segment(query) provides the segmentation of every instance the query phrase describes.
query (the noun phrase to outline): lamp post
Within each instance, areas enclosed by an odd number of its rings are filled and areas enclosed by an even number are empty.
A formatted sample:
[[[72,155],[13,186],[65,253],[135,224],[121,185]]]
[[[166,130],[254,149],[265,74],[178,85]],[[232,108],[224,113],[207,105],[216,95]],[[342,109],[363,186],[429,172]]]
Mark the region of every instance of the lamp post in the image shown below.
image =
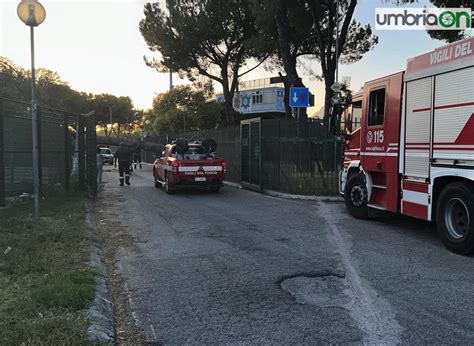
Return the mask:
[[[34,46],[34,27],[38,26],[44,22],[46,15],[44,7],[36,0],[22,0],[17,8],[17,13],[20,20],[30,27],[31,60],[31,100],[32,122],[32,144],[33,174],[34,196],[34,215],[36,219],[39,215],[39,175],[38,152],[37,114],[37,108],[35,86],[35,69]]]

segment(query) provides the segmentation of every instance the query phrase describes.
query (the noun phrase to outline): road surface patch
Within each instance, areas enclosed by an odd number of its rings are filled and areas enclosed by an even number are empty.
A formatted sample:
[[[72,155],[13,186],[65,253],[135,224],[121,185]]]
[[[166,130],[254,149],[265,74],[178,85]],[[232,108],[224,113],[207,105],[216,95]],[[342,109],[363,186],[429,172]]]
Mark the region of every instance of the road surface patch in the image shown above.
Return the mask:
[[[287,278],[279,283],[280,287],[291,295],[297,303],[309,305],[314,305],[323,308],[338,307],[348,310],[353,298],[348,284],[347,283],[345,278],[339,275],[323,274],[315,275],[304,275]]]

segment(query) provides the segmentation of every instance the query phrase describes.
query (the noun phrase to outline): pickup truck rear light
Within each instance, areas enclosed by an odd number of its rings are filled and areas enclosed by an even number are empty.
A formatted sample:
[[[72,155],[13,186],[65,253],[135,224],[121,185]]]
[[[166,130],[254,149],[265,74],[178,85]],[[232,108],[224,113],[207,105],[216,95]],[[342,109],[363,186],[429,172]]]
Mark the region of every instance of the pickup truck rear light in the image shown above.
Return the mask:
[[[227,162],[223,161],[222,164],[223,171],[226,172],[228,164]]]
[[[178,173],[179,166],[179,162],[175,161],[174,160],[171,164],[172,170],[172,172],[177,173]]]

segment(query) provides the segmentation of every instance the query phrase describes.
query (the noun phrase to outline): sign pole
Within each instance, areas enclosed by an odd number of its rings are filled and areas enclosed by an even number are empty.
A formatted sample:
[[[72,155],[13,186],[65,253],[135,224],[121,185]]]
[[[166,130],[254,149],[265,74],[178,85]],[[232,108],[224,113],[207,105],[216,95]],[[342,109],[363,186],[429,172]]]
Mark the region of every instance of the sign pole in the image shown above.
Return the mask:
[[[338,69],[339,51],[339,0],[337,0],[336,3],[336,77],[336,82],[338,82]]]

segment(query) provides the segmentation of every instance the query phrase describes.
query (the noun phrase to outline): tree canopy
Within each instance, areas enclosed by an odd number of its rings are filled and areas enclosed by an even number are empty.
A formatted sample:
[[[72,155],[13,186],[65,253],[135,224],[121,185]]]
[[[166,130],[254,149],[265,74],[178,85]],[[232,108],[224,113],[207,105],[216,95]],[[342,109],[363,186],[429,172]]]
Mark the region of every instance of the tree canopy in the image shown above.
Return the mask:
[[[157,135],[165,135],[174,136],[180,133],[190,131],[196,131],[206,129],[215,128],[221,123],[223,110],[221,104],[217,104],[213,101],[209,102],[206,101],[205,92],[201,90],[198,91],[189,86],[178,86],[167,92],[158,95],[154,98],[152,110],[147,116],[149,121],[151,122],[152,132]]]
[[[336,1],[330,0],[253,0],[253,10],[261,15],[257,18],[258,33],[264,36],[267,44],[259,46],[264,50],[270,51],[279,58],[275,61],[283,66],[287,76],[287,83],[291,86],[304,86],[298,72],[297,67],[303,57],[319,61],[326,89],[325,112],[326,117],[329,109],[329,101],[332,95],[330,87],[335,82],[336,64],[337,60],[346,64],[358,61],[371,49],[377,44],[378,38],[373,35],[370,25],[363,25],[352,19],[358,0],[339,0],[339,9],[336,8]],[[339,26],[339,40],[336,39],[336,26]],[[336,17],[337,9],[339,13],[338,23]],[[336,56],[336,44],[338,48],[338,56]]]
[[[309,0],[308,5],[313,19],[318,48],[313,56],[320,61],[321,68],[325,84],[325,108],[324,115],[326,119],[329,114],[330,100],[332,96],[331,86],[335,81],[336,70],[338,61],[345,64],[353,63],[362,59],[363,55],[372,49],[378,42],[378,37],[373,34],[370,24],[362,25],[352,18],[357,4],[357,0],[340,0],[338,9],[335,2],[331,0]],[[339,36],[336,40],[336,27],[339,27]],[[335,14],[339,11],[339,17]]]
[[[144,8],[145,17],[139,24],[140,31],[151,51],[161,53],[161,60],[145,59],[148,65],[162,71],[170,70],[179,72],[193,81],[198,73],[222,85],[225,102],[226,120],[228,124],[233,123],[233,116],[232,99],[238,83],[238,79],[260,64],[266,56],[252,50],[249,42],[255,33],[255,20],[250,9],[248,0],[236,0],[232,1],[220,0],[166,0],[166,8],[161,8],[159,3],[147,3]],[[251,57],[260,59],[259,63],[243,72],[242,68]]]
[[[84,113],[94,110],[96,113],[98,124],[103,128],[106,135],[110,134],[107,125],[110,121],[109,112],[109,107],[112,107],[113,117],[113,122],[117,126],[113,128],[118,136],[122,128],[124,128],[130,132],[131,124],[136,124],[139,111],[135,110],[131,98],[122,96],[118,97],[113,95],[105,94],[96,95],[77,91],[71,88],[68,83],[61,79],[60,75],[56,72],[43,68],[38,68],[36,72],[37,97],[38,105],[67,111],[73,113]],[[31,71],[21,68],[5,57],[0,57],[0,97],[14,99],[26,102],[30,102],[31,98]]]
[[[137,111],[134,109],[132,101],[129,97],[120,96],[120,97],[108,94],[100,94],[98,95],[91,95],[89,101],[90,109],[95,110],[98,125],[104,129],[104,134],[107,136],[114,132],[117,136],[121,135],[125,127],[128,131],[131,126],[130,124],[136,121],[136,115]],[[108,124],[112,124],[117,124],[111,128],[109,128]]]

